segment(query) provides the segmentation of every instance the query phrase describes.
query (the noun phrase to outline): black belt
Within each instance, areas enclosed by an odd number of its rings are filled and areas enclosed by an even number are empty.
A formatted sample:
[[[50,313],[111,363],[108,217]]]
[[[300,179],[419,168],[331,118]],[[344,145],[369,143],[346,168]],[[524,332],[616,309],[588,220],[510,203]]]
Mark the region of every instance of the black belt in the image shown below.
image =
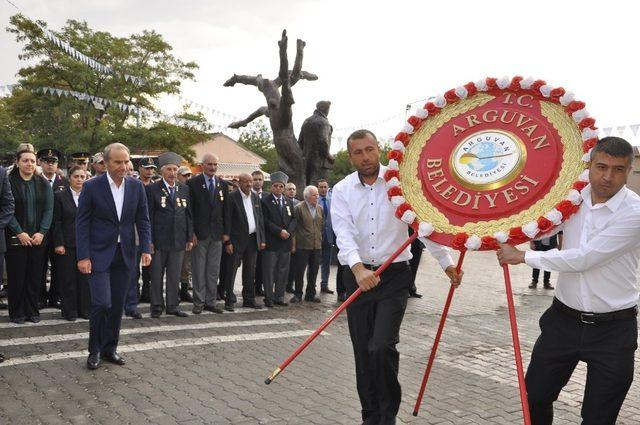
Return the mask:
[[[401,261],[403,262],[398,262],[390,264],[384,271],[384,272],[406,268],[408,266],[408,262],[406,261]],[[374,271],[378,270],[382,265],[376,265],[366,264],[362,263],[364,267],[369,270]]]
[[[604,313],[592,313],[576,310],[566,305],[554,297],[552,305],[555,309],[562,313],[577,319],[585,324],[596,324],[602,322],[625,319],[636,317],[638,313],[638,307],[636,306],[622,310]]]

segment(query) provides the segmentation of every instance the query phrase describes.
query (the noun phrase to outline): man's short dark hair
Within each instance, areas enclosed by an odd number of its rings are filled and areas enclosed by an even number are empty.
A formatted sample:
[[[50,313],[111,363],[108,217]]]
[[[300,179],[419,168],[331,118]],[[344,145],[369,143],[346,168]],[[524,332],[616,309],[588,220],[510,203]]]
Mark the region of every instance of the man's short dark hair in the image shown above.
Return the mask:
[[[597,142],[591,153],[591,161],[594,158],[596,153],[601,152],[613,157],[620,158],[628,158],[630,163],[632,163],[634,158],[634,150],[631,144],[624,139],[619,137],[610,136],[601,139]]]
[[[352,140],[361,139],[368,137],[366,136],[371,136],[377,144],[378,140],[374,133],[369,130],[364,129],[360,129],[355,131],[348,136],[347,141],[347,151],[350,152],[350,145]]]
[[[253,176],[259,175],[263,177],[264,177],[264,175],[262,171],[260,170],[255,170],[250,174]]]
[[[321,178],[322,179],[318,179],[316,182],[316,185],[320,185],[319,184],[324,182],[328,184],[328,183],[327,179]]]

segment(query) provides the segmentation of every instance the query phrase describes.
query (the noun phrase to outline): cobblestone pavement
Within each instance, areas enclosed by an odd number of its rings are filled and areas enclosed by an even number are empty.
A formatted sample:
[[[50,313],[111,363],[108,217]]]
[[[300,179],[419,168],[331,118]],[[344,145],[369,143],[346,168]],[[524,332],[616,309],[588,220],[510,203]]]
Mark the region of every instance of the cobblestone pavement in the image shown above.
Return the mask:
[[[143,320],[124,320],[119,350],[128,362],[123,368],[106,364],[94,372],[85,369],[88,322],[67,323],[58,319],[60,313],[46,309],[39,325],[14,325],[7,322],[5,310],[0,318],[0,350],[10,358],[0,366],[0,423],[15,424],[104,423],[205,424],[359,424],[359,404],[355,388],[354,365],[345,317],[341,317],[268,387],[263,382],[266,376],[303,341],[336,306],[335,296],[322,295],[323,303],[259,311],[238,310],[234,313],[191,315],[187,318],[166,317],[149,319],[147,304],[140,309],[147,314]],[[398,348],[401,354],[400,379],[404,390],[398,424],[518,424],[522,422],[502,273],[492,253],[474,253],[467,256],[463,288],[457,289],[419,417],[411,414],[449,285],[431,256],[424,255],[417,286],[425,298],[409,301]],[[527,289],[531,269],[523,266],[511,268],[525,367],[539,329],[536,321],[552,300],[550,291]],[[579,424],[579,414],[586,370],[580,365],[556,404],[556,424]],[[622,409],[618,424],[640,424],[639,387],[634,383]]]

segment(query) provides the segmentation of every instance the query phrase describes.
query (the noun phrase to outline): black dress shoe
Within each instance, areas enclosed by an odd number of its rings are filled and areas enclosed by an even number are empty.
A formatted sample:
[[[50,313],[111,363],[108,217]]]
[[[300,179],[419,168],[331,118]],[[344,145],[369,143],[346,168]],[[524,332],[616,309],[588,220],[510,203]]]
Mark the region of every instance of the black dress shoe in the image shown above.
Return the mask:
[[[307,302],[320,303],[321,301],[322,300],[318,297],[314,296],[312,297],[305,297],[304,301],[305,300]]]
[[[254,301],[245,301],[244,303],[243,301],[242,307],[246,308],[261,309],[263,308],[263,306],[258,304]]]
[[[18,324],[24,324],[25,322],[25,318],[23,317],[18,318],[10,319],[11,322]]]
[[[555,289],[554,288],[550,283],[544,283],[544,289],[551,290]]]
[[[328,287],[322,287],[321,289],[321,293],[330,294],[334,294],[334,291],[329,289]]]
[[[38,316],[34,316],[27,318],[27,320],[33,323],[39,323],[40,321],[40,317]]]
[[[153,318],[160,318],[162,314],[162,312],[160,311],[152,311],[150,315],[152,319]]]
[[[532,281],[530,285],[527,287],[531,289],[536,289],[537,287],[537,283],[539,282],[535,281]]]
[[[138,311],[133,311],[135,312],[131,312],[125,313],[125,315],[134,319],[142,319],[142,316],[140,312]]]
[[[273,308],[274,306],[274,302],[270,300],[266,300],[265,299],[264,304],[267,308]]]
[[[199,306],[194,306],[192,310],[192,313],[198,315],[196,314],[201,314],[203,310],[203,307]]]
[[[415,298],[419,299],[423,297],[422,295],[416,292],[410,292],[409,297],[414,298]]]
[[[221,314],[223,313],[223,309],[220,307],[216,305],[212,306],[206,306],[205,304],[204,309],[205,311],[209,311],[214,313]]]
[[[289,299],[289,303],[291,304],[295,304],[303,302],[301,298],[297,296],[293,296],[293,297]]]
[[[225,304],[224,309],[225,310],[229,312],[233,312],[235,311],[234,306],[233,304]]]
[[[5,358],[5,357],[1,352],[0,354],[0,363],[4,362]]]
[[[173,315],[179,317],[188,317],[188,314],[185,312],[179,309],[172,311],[167,311],[168,316],[169,315]]]
[[[111,352],[113,353],[104,353],[100,355],[101,358],[109,362],[117,365],[121,365],[121,366],[125,364],[125,360],[115,352]]]
[[[289,304],[283,301],[276,301],[275,300],[274,305],[283,307],[287,307],[288,305]]]
[[[87,364],[87,369],[93,370],[97,369],[100,365],[100,356],[97,354],[90,354],[87,359],[86,365]]]
[[[71,316],[63,316],[64,319],[71,322],[75,322],[77,319],[77,317]]]

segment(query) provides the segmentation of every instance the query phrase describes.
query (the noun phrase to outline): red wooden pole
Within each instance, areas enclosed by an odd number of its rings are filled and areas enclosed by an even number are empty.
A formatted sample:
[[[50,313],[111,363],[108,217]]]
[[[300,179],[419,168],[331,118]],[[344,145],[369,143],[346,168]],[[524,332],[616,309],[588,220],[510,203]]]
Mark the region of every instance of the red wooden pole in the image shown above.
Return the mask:
[[[442,334],[449,309],[455,289],[455,285],[451,285],[448,294],[443,310],[438,328],[431,351],[426,369],[422,381],[419,393],[414,407],[413,416],[417,416],[431,371],[434,362],[440,339]],[[466,251],[461,251],[456,268],[457,272],[460,272]]]
[[[265,384],[269,384],[296,358],[322,331],[344,310],[357,298],[361,295],[362,291],[359,287],[355,292],[336,309],[304,342],[283,362],[273,371],[269,377],[265,379]],[[416,230],[375,272],[375,276],[379,276],[418,236],[418,232]]]
[[[523,420],[525,425],[531,425],[529,408],[524,376],[522,359],[515,312],[510,276],[508,265],[502,265],[504,274],[505,284],[511,329],[517,374],[520,395],[523,414]]]

